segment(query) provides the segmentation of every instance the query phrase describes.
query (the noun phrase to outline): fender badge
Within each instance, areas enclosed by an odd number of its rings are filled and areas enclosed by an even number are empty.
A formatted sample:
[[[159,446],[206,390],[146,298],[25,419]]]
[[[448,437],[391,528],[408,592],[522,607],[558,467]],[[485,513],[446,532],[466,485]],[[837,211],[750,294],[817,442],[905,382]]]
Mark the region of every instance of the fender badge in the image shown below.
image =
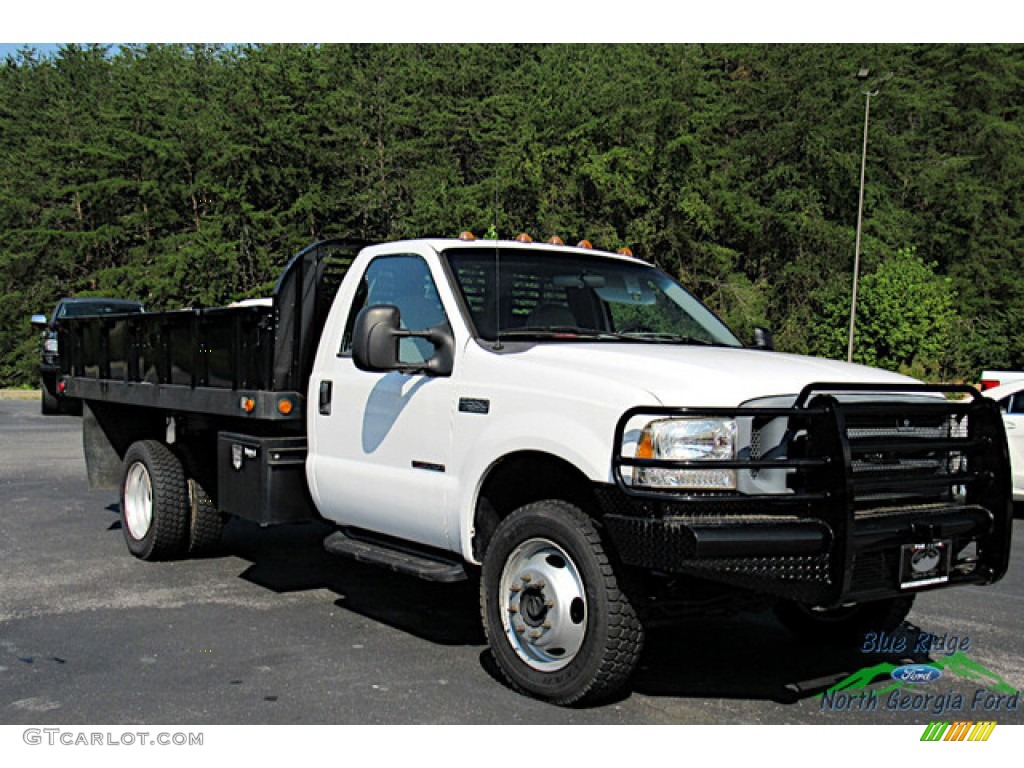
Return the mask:
[[[485,415],[489,413],[490,401],[486,399],[466,398],[460,398],[458,410],[461,412]]]

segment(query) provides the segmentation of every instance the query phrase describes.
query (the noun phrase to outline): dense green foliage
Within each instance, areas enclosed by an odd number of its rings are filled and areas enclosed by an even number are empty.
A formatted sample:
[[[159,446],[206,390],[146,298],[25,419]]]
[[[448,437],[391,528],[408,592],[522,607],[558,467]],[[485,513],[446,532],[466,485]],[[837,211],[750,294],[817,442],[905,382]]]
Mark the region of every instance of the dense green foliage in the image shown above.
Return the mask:
[[[925,264],[913,249],[902,249],[883,260],[874,272],[863,277],[859,284],[857,335],[858,360],[872,366],[901,371],[925,379],[939,379],[943,371],[939,367],[954,352],[957,296],[951,278],[936,276],[933,265]],[[814,346],[825,356],[840,358],[847,353],[850,292],[845,285],[839,291],[831,284],[820,298],[823,308],[823,321],[809,329]]]
[[[872,101],[856,359],[935,378],[976,378],[980,368],[1024,366],[1024,336],[1016,332],[1024,310],[1024,282],[1018,279],[1024,244],[1024,48],[1004,46],[498,45],[144,46],[118,48],[66,46],[53,58],[23,53],[0,68],[0,386],[34,381],[38,339],[27,323],[32,312],[50,312],[58,296],[88,293],[141,299],[151,308],[211,305],[266,292],[289,255],[318,237],[351,236],[374,240],[454,234],[468,228],[480,234],[586,237],[602,248],[628,247],[677,276],[747,339],[754,324],[771,325],[780,349],[845,357],[865,97],[854,75],[861,67],[895,75]]]

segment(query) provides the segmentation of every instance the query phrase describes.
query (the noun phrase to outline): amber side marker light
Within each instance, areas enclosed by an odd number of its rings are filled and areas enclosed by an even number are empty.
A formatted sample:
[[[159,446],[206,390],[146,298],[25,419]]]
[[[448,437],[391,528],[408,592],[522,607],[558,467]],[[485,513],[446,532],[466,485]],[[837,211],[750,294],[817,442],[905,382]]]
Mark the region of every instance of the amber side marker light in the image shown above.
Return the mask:
[[[252,398],[246,397],[242,397],[239,402],[240,408],[247,413],[252,413],[255,407],[255,402]]]
[[[651,433],[649,429],[645,429],[642,434],[641,438],[636,451],[636,457],[642,459],[650,459],[654,458],[654,453]]]
[[[282,399],[278,401],[277,408],[280,414],[287,416],[292,412],[293,408],[293,403],[288,399]]]

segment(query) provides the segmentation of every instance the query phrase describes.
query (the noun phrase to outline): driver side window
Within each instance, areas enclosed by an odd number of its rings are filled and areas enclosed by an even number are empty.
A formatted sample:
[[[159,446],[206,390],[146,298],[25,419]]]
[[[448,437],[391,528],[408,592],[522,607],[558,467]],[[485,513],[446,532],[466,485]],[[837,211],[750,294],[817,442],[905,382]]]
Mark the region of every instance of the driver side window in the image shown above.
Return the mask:
[[[350,356],[352,349],[352,337],[356,316],[364,307],[377,305],[394,305],[400,310],[402,330],[421,331],[447,323],[447,318],[434,282],[426,262],[418,255],[380,256],[370,263],[357,290],[347,322],[339,355]],[[427,339],[407,338],[399,341],[399,361],[404,364],[422,364],[434,355],[434,346]]]

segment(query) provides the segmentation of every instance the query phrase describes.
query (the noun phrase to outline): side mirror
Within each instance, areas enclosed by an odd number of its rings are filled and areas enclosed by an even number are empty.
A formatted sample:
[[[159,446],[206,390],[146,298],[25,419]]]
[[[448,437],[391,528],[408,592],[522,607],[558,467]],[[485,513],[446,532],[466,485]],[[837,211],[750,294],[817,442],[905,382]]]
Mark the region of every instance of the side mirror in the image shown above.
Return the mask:
[[[353,359],[357,368],[361,370],[376,372],[385,372],[397,369],[400,334],[400,314],[397,307],[388,305],[366,307],[360,311],[356,319],[353,332]]]
[[[31,317],[31,326],[39,330],[45,330],[48,325],[46,316],[43,314],[33,314]]]
[[[772,351],[775,349],[774,345],[773,334],[769,329],[758,326],[754,328],[754,340],[753,344],[754,348],[767,351]]]
[[[437,327],[421,331],[410,331],[401,329],[401,316],[398,307],[391,305],[376,305],[363,308],[357,315],[353,331],[352,347],[353,361],[358,369],[373,372],[397,371],[407,373],[420,373],[433,376],[446,376],[452,373],[454,341],[450,333],[442,328]],[[400,362],[399,345],[402,338],[424,338],[434,346],[435,354],[423,364],[409,364]]]

